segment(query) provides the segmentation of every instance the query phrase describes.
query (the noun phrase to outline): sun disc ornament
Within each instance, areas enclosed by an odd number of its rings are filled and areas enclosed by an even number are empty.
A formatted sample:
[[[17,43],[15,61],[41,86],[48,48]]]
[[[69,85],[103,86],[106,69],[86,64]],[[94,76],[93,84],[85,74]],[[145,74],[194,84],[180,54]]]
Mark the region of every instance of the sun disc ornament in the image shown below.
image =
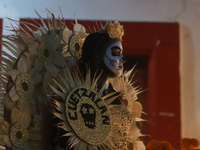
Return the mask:
[[[15,123],[11,126],[10,133],[10,139],[13,145],[18,148],[22,148],[25,143],[28,139],[28,133],[27,129],[20,124],[20,123],[17,122]]]
[[[17,75],[16,82],[16,90],[20,97],[24,99],[26,99],[32,96],[32,95],[34,91],[34,83],[31,77],[27,74],[22,74],[18,76]]]
[[[93,145],[97,145],[101,144],[106,140],[109,135],[111,131],[110,119],[110,115],[105,103],[101,96],[100,96],[95,92],[88,88],[83,86],[81,86],[75,88],[71,90],[66,99],[65,104],[65,114],[67,118],[67,120],[69,124],[77,136],[82,140],[89,144]]]
[[[69,48],[72,55],[74,57],[78,59],[82,56],[82,46],[83,42],[81,37],[78,35],[73,35],[70,40],[69,44]]]
[[[41,42],[38,48],[38,52],[39,60],[45,65],[49,65],[53,63],[55,55],[54,53],[54,49],[52,45],[50,43],[46,42],[42,42],[42,44]]]

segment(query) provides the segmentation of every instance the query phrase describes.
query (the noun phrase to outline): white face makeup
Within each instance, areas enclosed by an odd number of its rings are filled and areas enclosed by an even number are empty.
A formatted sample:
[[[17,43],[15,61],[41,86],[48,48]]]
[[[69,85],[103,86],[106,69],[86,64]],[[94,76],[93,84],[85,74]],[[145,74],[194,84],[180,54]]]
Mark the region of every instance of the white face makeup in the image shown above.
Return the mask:
[[[107,67],[111,70],[116,77],[121,75],[123,71],[124,55],[123,57],[122,52],[123,50],[122,45],[120,41],[117,41],[115,42],[107,48],[105,57],[104,58],[104,62]]]

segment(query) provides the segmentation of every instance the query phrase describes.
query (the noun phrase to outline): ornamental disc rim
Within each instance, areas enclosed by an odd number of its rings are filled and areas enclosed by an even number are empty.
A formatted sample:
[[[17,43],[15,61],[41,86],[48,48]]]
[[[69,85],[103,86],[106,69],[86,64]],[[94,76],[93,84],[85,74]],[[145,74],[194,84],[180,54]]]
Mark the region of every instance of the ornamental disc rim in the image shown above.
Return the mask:
[[[10,132],[10,139],[13,145],[18,148],[22,148],[24,144],[28,141],[28,130],[18,122],[14,123],[11,127]],[[21,139],[17,138],[17,133],[20,132],[22,137],[20,138]]]
[[[65,101],[64,110],[64,114],[69,125],[76,135],[83,141],[91,145],[98,145],[104,143],[107,138],[110,134],[111,130],[110,115],[109,111],[107,108],[106,104],[101,96],[100,96],[95,92],[87,87],[83,86],[79,86],[71,90],[67,96]],[[75,101],[75,97],[77,98]]]

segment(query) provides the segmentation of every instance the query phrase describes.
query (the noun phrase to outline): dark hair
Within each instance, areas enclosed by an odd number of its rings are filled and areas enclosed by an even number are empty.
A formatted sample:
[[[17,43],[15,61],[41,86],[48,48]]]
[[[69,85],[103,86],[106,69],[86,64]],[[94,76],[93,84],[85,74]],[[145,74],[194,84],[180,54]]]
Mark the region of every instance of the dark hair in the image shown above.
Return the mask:
[[[106,69],[104,64],[103,61],[104,56],[108,46],[110,45],[117,40],[120,40],[118,39],[111,39],[107,33],[102,33],[97,32],[89,34],[85,40],[85,41],[82,48],[82,57],[79,61],[80,70],[84,71],[86,68],[84,67],[88,66],[90,67],[91,73],[95,73],[97,70],[99,74],[102,70]]]

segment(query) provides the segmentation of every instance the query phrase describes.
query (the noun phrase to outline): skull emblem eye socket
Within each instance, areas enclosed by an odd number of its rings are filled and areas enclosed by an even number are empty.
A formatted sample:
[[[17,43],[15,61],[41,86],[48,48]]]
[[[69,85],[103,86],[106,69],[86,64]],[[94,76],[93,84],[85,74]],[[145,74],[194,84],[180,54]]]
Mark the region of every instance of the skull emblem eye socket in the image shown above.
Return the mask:
[[[84,120],[85,126],[89,128],[94,129],[96,125],[95,123],[96,115],[96,111],[93,106],[89,104],[84,103],[81,105],[81,109],[80,111],[81,115]]]

